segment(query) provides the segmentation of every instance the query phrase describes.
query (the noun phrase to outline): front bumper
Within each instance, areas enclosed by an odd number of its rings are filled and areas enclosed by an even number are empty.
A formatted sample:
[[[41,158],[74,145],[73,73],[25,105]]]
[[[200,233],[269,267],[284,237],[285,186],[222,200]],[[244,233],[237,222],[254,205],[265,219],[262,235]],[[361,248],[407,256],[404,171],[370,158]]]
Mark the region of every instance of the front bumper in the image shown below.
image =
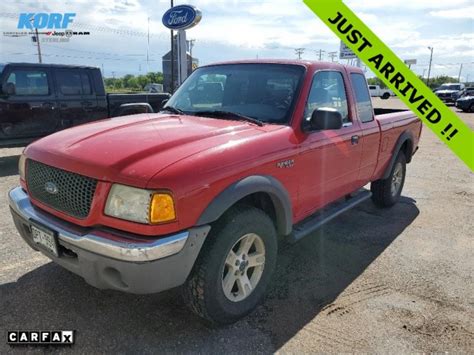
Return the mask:
[[[27,193],[19,187],[10,191],[9,196],[10,207],[15,225],[23,239],[35,250],[40,251],[55,262],[74,273],[84,278],[86,282],[95,287],[102,289],[113,289],[136,294],[155,293],[178,286],[184,283],[189,274],[211,226],[196,227],[174,235],[155,238],[143,237],[106,229],[83,228],[57,218],[34,207],[31,203]],[[31,234],[31,222],[42,225],[52,231],[56,232],[59,251],[59,257],[38,246],[33,240]]]
[[[458,97],[446,96],[438,96],[438,98],[442,101],[446,103],[455,103],[457,101]]]

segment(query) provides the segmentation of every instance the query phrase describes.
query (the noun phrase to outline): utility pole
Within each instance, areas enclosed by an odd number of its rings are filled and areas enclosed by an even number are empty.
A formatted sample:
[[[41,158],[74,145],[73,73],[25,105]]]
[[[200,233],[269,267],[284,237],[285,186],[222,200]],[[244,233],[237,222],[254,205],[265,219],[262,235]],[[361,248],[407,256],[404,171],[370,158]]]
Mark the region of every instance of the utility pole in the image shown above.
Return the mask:
[[[302,58],[302,54],[304,53],[305,49],[306,48],[296,48],[295,50],[295,54],[296,54],[299,60],[303,59]]]
[[[171,50],[170,54],[171,64],[171,84],[170,86],[172,95],[174,92],[174,66],[175,68],[174,61],[174,35],[173,30],[170,30],[171,40]],[[174,7],[174,0],[171,0],[171,8]]]
[[[149,57],[150,39],[150,17],[148,17],[148,23],[147,40],[147,46],[146,63],[147,63],[146,70],[147,71],[146,74],[148,74],[149,70]]]
[[[38,30],[39,29],[35,28],[35,37],[34,37],[36,42],[38,54],[38,60],[41,65],[42,62],[42,57],[41,53],[40,40]],[[32,24],[34,20],[33,16],[30,20],[30,21]]]
[[[329,59],[330,57],[332,62],[336,61],[334,59],[337,57],[338,53],[339,52],[328,52]]]
[[[430,81],[431,69],[432,65],[433,55],[434,48],[432,47],[428,47],[428,48],[431,52],[429,65],[428,72],[427,82],[427,86],[429,86]]]
[[[35,28],[36,39],[38,54],[38,58],[40,65],[42,62],[42,57],[41,53],[40,40],[38,30],[39,29]]]
[[[319,49],[319,61],[322,61],[322,53],[324,52],[325,54],[325,51],[321,49]]]
[[[463,63],[461,63],[460,68],[460,69],[458,77],[458,82],[461,83],[461,75],[463,67]]]

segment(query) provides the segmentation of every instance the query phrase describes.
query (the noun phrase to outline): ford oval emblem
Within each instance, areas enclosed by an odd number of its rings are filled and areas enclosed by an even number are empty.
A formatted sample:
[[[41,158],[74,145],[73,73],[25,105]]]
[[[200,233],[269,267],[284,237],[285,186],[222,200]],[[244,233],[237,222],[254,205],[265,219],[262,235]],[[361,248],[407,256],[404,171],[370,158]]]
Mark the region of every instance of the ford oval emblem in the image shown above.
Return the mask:
[[[202,15],[201,11],[194,7],[189,5],[180,5],[173,7],[166,11],[162,18],[162,22],[164,26],[170,29],[175,30],[184,30],[192,27],[196,25],[201,21]]]
[[[56,184],[52,182],[47,182],[45,185],[45,191],[49,193],[54,195],[58,193],[58,188]]]

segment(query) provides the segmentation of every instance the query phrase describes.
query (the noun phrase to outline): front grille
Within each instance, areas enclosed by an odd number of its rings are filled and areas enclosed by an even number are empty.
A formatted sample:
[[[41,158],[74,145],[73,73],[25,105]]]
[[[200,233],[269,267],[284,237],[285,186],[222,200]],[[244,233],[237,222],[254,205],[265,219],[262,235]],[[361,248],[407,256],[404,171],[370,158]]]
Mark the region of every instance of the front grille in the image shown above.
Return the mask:
[[[86,218],[89,214],[97,183],[95,179],[69,172],[40,163],[32,160],[28,160],[26,178],[29,193],[33,198],[54,209],[80,219]]]

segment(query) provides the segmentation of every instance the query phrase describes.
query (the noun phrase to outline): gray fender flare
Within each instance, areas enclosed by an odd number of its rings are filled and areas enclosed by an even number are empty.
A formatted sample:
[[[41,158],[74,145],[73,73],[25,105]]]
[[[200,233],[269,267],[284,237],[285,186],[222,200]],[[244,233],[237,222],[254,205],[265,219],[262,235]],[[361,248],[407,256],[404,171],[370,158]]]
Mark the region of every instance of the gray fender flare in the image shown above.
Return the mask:
[[[413,148],[413,142],[414,142],[412,134],[408,131],[404,131],[400,136],[397,142],[393,151],[393,153],[389,163],[381,179],[386,179],[389,177],[396,159],[402,147],[405,142],[408,142],[409,148]],[[407,156],[407,162],[408,164],[411,160],[412,150],[409,152],[409,156]]]
[[[292,232],[292,210],[291,201],[288,193],[282,184],[276,179],[270,176],[254,175],[256,176],[250,176],[236,182],[228,187],[217,196],[207,207],[201,215],[196,225],[203,225],[211,223],[217,220],[232,206],[237,202],[245,197],[255,193],[265,193],[270,197],[274,207],[276,218],[276,227],[279,234],[288,235]]]

